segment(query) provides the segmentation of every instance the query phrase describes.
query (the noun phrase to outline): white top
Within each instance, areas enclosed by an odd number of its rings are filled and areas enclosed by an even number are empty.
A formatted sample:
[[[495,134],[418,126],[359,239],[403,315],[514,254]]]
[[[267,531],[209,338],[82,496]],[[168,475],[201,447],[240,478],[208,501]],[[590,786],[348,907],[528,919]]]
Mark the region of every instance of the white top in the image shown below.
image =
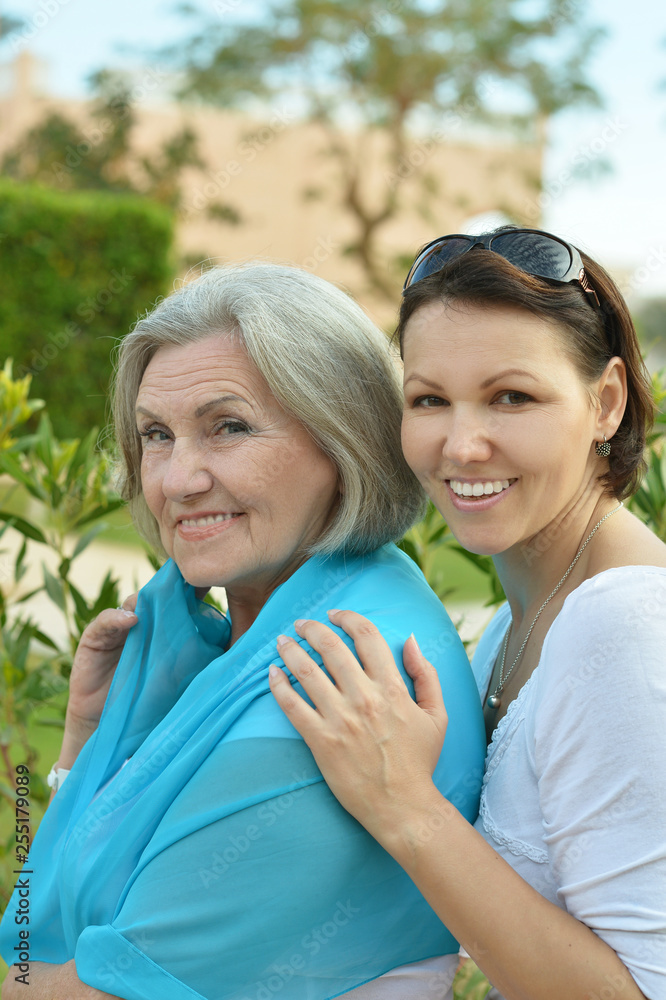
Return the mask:
[[[586,581],[567,597],[543,644],[539,664],[496,728],[488,751],[477,830],[530,885],[588,926],[616,952],[649,1000],[666,998],[666,568],[631,566],[610,569]],[[473,668],[482,699],[486,694],[494,662],[511,616],[508,605],[503,605],[486,630],[474,655]],[[611,981],[599,990],[613,990]]]
[[[390,972],[374,980],[344,994],[344,1000],[401,1000],[425,1000],[429,997],[438,1000],[453,1000],[452,984],[459,960],[459,954],[451,954],[395,968]]]

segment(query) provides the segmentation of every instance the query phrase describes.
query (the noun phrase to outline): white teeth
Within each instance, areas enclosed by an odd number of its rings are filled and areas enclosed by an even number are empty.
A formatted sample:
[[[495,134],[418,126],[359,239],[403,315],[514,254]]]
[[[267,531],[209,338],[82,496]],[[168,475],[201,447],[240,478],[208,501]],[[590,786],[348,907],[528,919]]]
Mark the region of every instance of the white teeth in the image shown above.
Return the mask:
[[[204,526],[213,524],[232,519],[238,515],[233,513],[231,514],[225,514],[211,515],[200,518],[182,518],[181,523],[185,526]]]
[[[499,493],[508,488],[510,484],[508,479],[494,481],[470,483],[453,480],[450,480],[451,489],[458,495],[465,497],[478,497],[495,493]]]

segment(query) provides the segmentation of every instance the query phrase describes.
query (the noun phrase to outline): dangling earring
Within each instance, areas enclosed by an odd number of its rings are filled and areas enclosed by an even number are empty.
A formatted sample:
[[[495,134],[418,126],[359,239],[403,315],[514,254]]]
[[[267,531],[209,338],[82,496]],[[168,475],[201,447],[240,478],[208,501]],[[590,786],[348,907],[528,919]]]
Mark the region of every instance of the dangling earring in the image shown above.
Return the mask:
[[[606,439],[605,433],[603,442],[595,442],[595,451],[598,456],[606,458],[610,455],[611,451],[611,444]]]

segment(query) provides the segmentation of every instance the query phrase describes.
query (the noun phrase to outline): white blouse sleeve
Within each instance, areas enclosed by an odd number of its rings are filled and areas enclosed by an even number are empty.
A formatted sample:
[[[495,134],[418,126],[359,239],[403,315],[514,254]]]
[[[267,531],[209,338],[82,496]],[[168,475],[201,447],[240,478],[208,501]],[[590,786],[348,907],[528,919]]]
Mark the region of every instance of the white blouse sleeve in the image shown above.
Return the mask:
[[[542,661],[549,660],[549,670],[538,672],[532,740],[544,836],[561,903],[612,947],[650,1000],[666,998],[666,569],[627,566],[600,574],[585,583],[566,601],[543,646]]]

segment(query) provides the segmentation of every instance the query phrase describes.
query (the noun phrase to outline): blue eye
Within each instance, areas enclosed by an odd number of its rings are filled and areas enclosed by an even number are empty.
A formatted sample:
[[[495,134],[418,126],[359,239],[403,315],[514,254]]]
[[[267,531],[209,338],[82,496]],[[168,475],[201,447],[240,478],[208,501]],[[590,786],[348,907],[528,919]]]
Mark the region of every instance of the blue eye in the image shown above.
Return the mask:
[[[145,431],[139,431],[140,436],[148,442],[156,443],[169,440],[169,435],[164,431],[157,428],[151,428]],[[160,436],[162,437],[156,437],[156,435]]]

